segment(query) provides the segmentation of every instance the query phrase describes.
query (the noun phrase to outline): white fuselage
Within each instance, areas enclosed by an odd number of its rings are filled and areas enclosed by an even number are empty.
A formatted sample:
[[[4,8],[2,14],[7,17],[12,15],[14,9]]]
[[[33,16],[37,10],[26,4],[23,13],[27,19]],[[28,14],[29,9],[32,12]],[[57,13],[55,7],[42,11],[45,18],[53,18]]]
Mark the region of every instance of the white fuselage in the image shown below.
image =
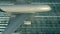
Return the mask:
[[[48,5],[12,5],[10,6],[0,6],[0,7],[3,11],[10,12],[14,13],[12,12],[17,13],[15,12],[22,13],[29,13],[42,12],[46,12],[51,10],[51,7]]]

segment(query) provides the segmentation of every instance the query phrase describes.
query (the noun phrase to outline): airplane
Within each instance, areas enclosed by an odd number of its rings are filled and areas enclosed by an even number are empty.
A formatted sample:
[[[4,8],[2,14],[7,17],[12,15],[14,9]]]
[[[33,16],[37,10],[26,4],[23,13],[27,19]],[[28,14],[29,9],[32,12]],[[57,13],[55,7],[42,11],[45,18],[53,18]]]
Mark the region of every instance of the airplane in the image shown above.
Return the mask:
[[[52,10],[50,6],[48,5],[35,4],[22,4],[20,5],[0,5],[0,11],[2,12],[13,13],[11,14],[16,13],[17,13],[17,16],[14,18],[16,19],[10,20],[9,24],[10,23],[3,33],[1,34],[12,34],[24,21],[29,18],[29,15],[30,17],[33,13],[40,12],[50,12],[48,11]],[[23,13],[25,14],[20,14]],[[21,2],[23,3],[23,1]],[[32,14],[31,15],[31,13],[32,13]]]

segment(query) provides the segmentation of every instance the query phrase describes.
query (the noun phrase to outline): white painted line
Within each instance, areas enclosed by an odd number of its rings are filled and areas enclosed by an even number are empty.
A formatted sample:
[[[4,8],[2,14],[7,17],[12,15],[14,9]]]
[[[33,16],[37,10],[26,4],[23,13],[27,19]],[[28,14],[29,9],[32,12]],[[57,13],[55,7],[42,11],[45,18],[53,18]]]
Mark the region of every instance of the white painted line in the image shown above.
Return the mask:
[[[60,4],[60,3],[43,3],[33,2],[35,3],[30,3],[33,4]]]
[[[7,24],[0,24],[1,25],[9,25]]]
[[[4,31],[6,29],[0,29],[0,31]]]
[[[5,27],[4,27],[0,26],[0,28],[7,28]]]
[[[0,17],[1,18],[11,18],[9,17]]]
[[[60,16],[33,16],[36,17],[60,17]]]

